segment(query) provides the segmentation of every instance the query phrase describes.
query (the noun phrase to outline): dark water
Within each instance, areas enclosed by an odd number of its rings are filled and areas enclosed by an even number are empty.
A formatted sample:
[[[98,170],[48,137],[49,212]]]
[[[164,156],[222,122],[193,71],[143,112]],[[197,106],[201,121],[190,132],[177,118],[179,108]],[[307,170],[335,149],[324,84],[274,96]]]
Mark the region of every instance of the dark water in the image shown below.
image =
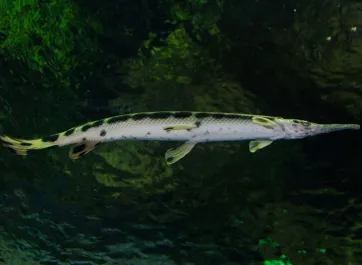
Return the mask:
[[[164,110],[184,110],[252,113],[308,120],[320,123],[361,123],[362,97],[362,1],[348,1],[189,0],[179,1],[150,0],[84,1],[52,0],[46,1],[34,0],[18,1],[5,0],[0,2],[0,132],[16,137],[34,138],[55,133],[86,122],[122,113]],[[326,264],[331,265],[362,264],[361,195],[361,131],[345,131],[293,141],[280,141],[254,154],[249,153],[247,142],[211,143],[200,145],[178,163],[168,167],[164,161],[164,152],[176,144],[167,142],[121,142],[104,144],[88,155],[77,161],[68,160],[68,147],[46,151],[22,158],[0,149],[0,264],[15,265],[63,264],[82,265],[194,264],[227,265]]]

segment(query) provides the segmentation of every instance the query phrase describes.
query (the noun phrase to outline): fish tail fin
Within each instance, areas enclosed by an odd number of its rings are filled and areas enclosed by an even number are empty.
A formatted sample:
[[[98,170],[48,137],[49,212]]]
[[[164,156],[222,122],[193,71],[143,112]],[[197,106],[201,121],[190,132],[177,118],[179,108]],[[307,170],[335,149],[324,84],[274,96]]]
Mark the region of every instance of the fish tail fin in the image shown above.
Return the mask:
[[[14,138],[4,135],[0,135],[0,141],[5,148],[18,155],[25,156],[31,151],[36,150],[46,149],[57,146],[58,145],[53,142],[45,141],[42,138],[29,140]]]

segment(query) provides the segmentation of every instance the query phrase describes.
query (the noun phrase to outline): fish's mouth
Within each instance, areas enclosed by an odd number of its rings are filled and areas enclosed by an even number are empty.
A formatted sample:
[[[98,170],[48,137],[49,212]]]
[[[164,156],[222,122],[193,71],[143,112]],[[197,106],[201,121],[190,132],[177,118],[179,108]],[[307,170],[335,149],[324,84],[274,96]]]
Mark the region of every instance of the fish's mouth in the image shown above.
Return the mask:
[[[311,126],[311,131],[313,131],[313,135],[318,134],[330,133],[332,132],[346,130],[358,130],[360,129],[360,125],[354,124],[326,124],[324,125],[316,124]]]
[[[311,136],[313,136],[321,134],[325,134],[337,131],[348,130],[358,130],[360,129],[360,125],[354,124],[322,124],[310,123],[303,126],[294,126],[289,130],[284,130],[286,134],[286,138],[291,139],[299,139]]]

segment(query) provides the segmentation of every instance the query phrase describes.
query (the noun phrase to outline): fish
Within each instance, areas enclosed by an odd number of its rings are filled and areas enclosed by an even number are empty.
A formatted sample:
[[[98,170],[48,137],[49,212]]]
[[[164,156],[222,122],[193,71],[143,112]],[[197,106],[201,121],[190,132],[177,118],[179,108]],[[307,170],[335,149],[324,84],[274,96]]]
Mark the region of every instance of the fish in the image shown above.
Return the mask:
[[[356,124],[319,124],[303,120],[269,116],[235,113],[181,111],[160,111],[156,112],[144,112],[119,115],[85,123],[62,132],[39,138],[30,140],[14,138],[0,133],[0,140],[6,148],[18,155],[24,156],[32,151],[72,145],[68,155],[72,159],[78,159],[91,151],[101,143],[119,140],[141,140],[174,141],[183,142],[179,147],[167,149],[164,157],[166,162],[169,166],[175,163],[187,155],[199,143],[227,141],[234,141],[249,140],[249,151],[253,153],[268,146],[276,140],[284,140],[299,139],[311,136],[344,130],[359,130],[360,126]]]

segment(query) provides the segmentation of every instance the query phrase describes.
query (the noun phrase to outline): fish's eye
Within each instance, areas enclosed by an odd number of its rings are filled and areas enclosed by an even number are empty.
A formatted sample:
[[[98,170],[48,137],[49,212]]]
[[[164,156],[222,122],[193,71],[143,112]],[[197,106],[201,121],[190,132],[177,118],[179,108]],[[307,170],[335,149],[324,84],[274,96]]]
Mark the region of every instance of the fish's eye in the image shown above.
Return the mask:
[[[306,121],[304,121],[303,120],[302,125],[307,127],[310,126],[310,122]]]

